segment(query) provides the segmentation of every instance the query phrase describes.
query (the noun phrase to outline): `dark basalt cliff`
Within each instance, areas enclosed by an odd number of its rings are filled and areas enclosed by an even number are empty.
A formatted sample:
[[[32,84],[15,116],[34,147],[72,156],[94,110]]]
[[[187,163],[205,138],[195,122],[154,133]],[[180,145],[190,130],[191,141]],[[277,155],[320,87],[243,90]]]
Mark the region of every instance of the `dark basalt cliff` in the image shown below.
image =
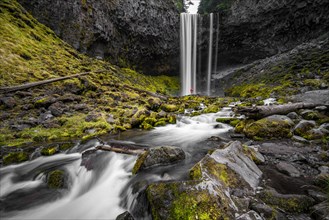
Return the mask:
[[[290,50],[300,44],[311,40],[320,36],[329,30],[329,0],[229,0],[203,0],[199,8],[199,12],[204,13],[216,12],[219,16],[219,63],[226,65],[244,63],[248,63],[255,60],[267,57]]]
[[[50,27],[57,35],[80,51],[89,55],[108,60],[113,63],[123,66],[128,66],[133,67],[145,73],[152,74],[173,74],[178,72],[179,52],[179,1],[169,0],[69,0],[20,0],[18,1],[42,23]]]

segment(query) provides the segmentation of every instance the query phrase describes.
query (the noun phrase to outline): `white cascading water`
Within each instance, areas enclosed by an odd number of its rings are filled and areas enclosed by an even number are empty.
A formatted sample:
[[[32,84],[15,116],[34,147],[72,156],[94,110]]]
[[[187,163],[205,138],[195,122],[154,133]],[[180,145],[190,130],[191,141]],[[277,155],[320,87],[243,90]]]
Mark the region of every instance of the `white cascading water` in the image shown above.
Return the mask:
[[[201,74],[201,47],[198,48],[198,41],[201,42],[202,31],[198,31],[199,29],[201,30],[202,21],[202,17],[197,14],[197,9],[200,1],[196,0],[192,1],[184,1],[187,6],[187,13],[181,13],[180,18],[180,61],[181,65],[180,69],[181,73],[181,95],[186,95],[195,94],[203,92],[210,97],[211,93],[211,75],[213,70],[216,70],[217,66],[218,40],[218,20],[217,23],[216,48],[215,62],[213,67],[212,49],[213,43],[213,12],[209,16],[209,34],[208,55],[207,70],[205,78],[206,83],[204,92],[197,88],[197,75]],[[199,55],[199,60],[196,59]]]
[[[181,91],[182,95],[196,94],[196,73],[197,41],[197,20],[198,15],[196,14],[181,13],[180,17],[181,19],[180,33],[181,63],[181,72],[182,84]]]
[[[208,60],[207,77],[207,85],[206,92],[207,90],[207,95],[210,96],[211,92],[211,82],[212,64],[212,53],[213,35],[213,13],[211,13],[210,16],[209,34],[209,39],[208,56]]]
[[[200,142],[212,136],[223,134],[230,130],[231,126],[216,122],[217,117],[232,117],[233,113],[229,107],[217,112],[193,117],[182,116],[175,125],[160,126],[145,134],[136,133],[137,143],[147,144],[151,146],[172,145],[180,147],[186,152],[187,156],[186,162],[176,167],[172,167],[159,173],[155,169],[143,174],[132,175],[131,171],[137,156],[117,154],[112,152],[104,152],[100,151],[90,154],[96,158],[88,160],[93,167],[86,166],[86,163],[81,163],[87,158],[81,159],[81,153],[59,154],[48,157],[40,157],[31,161],[16,165],[7,166],[0,169],[0,200],[1,204],[13,204],[12,202],[7,203],[6,200],[12,198],[13,194],[24,191],[33,197],[24,198],[16,194],[14,205],[19,201],[23,204],[43,199],[31,207],[22,207],[18,210],[14,207],[9,210],[0,208],[0,219],[31,219],[35,220],[42,219],[115,219],[118,215],[127,210],[132,211],[143,208],[139,206],[138,194],[140,190],[135,190],[136,185],[131,184],[132,180],[141,181],[141,190],[146,184],[162,180],[175,179],[184,176],[191,165],[197,163],[193,159],[198,155],[204,156],[204,152],[200,154],[199,151],[207,151],[206,146],[200,147]],[[65,170],[70,177],[68,189],[59,190],[61,196],[57,198],[51,196],[44,199],[45,193],[38,197],[32,196],[41,189],[47,189],[46,180],[46,172],[56,167]],[[134,219],[149,219],[149,213],[144,213]],[[84,149],[92,148],[100,143],[96,142]],[[162,175],[164,171],[167,175]]]
[[[73,154],[61,154],[50,157],[41,157],[26,163],[5,167],[0,170],[1,174],[1,179],[0,183],[1,191],[0,199],[3,199],[8,194],[19,189],[24,190],[35,188],[43,184],[42,177],[20,182],[16,183],[12,181],[17,174],[11,172],[21,169],[25,172],[30,172],[34,169],[44,164],[52,162],[51,160],[64,163],[71,162],[63,167],[69,174],[72,181],[69,192],[61,198],[57,200],[47,202],[37,207],[22,211],[18,211],[1,214],[1,219],[31,219],[35,220],[40,219],[114,219],[120,214],[126,210],[119,206],[121,199],[120,194],[122,190],[127,183],[131,174],[130,171],[135,161],[136,157],[128,156],[112,153],[108,153],[105,158],[107,162],[102,168],[104,169],[99,176],[95,176],[95,170],[88,170],[83,166],[81,166],[81,153]]]

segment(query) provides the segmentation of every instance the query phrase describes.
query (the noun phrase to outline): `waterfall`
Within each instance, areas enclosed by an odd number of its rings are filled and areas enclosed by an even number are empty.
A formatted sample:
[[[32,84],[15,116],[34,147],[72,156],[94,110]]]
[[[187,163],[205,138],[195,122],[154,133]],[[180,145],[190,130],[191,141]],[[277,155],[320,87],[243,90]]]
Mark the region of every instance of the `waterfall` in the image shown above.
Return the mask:
[[[211,13],[210,16],[209,34],[209,39],[208,56],[208,63],[207,80],[207,95],[210,96],[211,92],[211,77],[212,65],[211,67],[212,61],[212,53],[213,35],[213,13]]]
[[[218,46],[219,36],[218,38],[219,28],[219,17],[217,17],[216,42],[216,47],[214,59],[213,58],[213,52],[214,16],[212,12],[207,18],[209,17],[209,39],[207,36],[208,43],[202,35],[204,31],[201,27],[203,26],[203,21],[207,21],[199,14],[181,13],[180,18],[180,61],[181,83],[181,95],[200,94],[205,94],[209,96],[211,95],[211,79],[212,73],[217,71]],[[201,50],[202,52],[204,56],[201,56]],[[206,45],[208,45],[208,50],[206,46]],[[202,64],[203,61],[205,65]]]
[[[197,19],[198,15],[194,14],[182,13],[180,16],[181,20],[180,37],[181,59],[181,76],[182,82],[181,91],[182,95],[196,94],[196,68],[197,46]]]

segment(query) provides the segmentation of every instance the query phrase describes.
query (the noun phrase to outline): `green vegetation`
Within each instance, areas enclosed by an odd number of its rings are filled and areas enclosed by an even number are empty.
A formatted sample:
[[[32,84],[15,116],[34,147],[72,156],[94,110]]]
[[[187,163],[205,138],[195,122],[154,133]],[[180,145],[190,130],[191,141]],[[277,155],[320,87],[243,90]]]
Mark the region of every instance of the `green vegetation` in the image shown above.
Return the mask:
[[[60,170],[55,170],[48,173],[48,180],[47,184],[49,188],[56,189],[62,188],[64,187],[65,175],[64,171]]]
[[[267,117],[254,122],[250,122],[244,125],[243,127],[243,131],[246,135],[247,136],[254,139],[255,140],[260,140],[263,138],[281,138],[286,137],[291,138],[292,134],[291,130],[293,125],[290,121],[283,120],[270,117]],[[236,130],[240,130],[240,126],[241,128],[242,124],[238,124]]]
[[[200,3],[198,10],[198,13],[203,14],[207,14],[215,12],[227,12],[230,8],[234,0],[202,0]]]
[[[175,108],[163,114],[157,114],[162,110],[158,107],[163,103],[158,99],[151,96],[141,90],[168,95],[178,93],[179,89],[178,77],[160,76],[148,76],[140,74],[133,70],[125,68],[121,69],[104,61],[93,59],[79,53],[70,46],[58,38],[50,29],[39,23],[14,0],[5,0],[0,2],[0,86],[10,86],[91,71],[90,75],[54,83],[41,87],[29,90],[27,96],[23,99],[18,93],[11,97],[12,106],[0,105],[0,111],[6,111],[9,115],[0,126],[0,145],[15,146],[33,142],[45,142],[78,138],[85,140],[103,134],[120,132],[133,127],[145,129],[150,129],[154,126],[162,126],[168,123],[175,123],[176,119],[174,115],[169,114],[169,112],[179,110]],[[53,103],[60,107],[55,117],[44,119],[37,123],[29,123],[29,119],[37,120],[42,117],[41,108],[48,110]],[[21,129],[15,129],[8,123],[13,119],[18,125],[26,123],[30,126],[25,126]],[[98,116],[90,121],[86,119],[92,113]],[[177,101],[173,99],[168,105],[174,105]],[[104,72],[96,72],[100,70]]]
[[[3,164],[6,165],[12,164],[15,163],[20,163],[28,160],[29,158],[28,154],[25,152],[13,152],[8,154],[3,157]]]
[[[271,205],[277,208],[279,208],[287,212],[294,213],[298,213],[309,210],[310,207],[314,204],[314,200],[309,198],[309,197],[302,195],[279,195],[279,194],[275,192],[270,190],[265,190],[260,196],[262,200],[266,203]]]
[[[223,200],[219,203],[217,197],[209,193],[208,189],[198,189],[194,188],[195,182],[191,181],[189,182],[158,183],[150,185],[147,189],[147,197],[150,202],[151,206],[152,217],[156,220],[165,218],[170,219],[231,219],[228,210],[227,212],[228,205],[223,202],[227,202]]]

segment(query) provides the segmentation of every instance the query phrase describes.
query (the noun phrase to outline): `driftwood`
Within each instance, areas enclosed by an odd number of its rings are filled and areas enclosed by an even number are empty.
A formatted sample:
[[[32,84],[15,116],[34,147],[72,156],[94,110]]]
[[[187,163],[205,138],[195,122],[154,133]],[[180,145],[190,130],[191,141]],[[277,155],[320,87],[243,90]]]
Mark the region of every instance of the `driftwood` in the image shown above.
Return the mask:
[[[106,144],[102,141],[101,140],[101,144],[93,148],[89,149],[85,150],[87,151],[82,152],[82,156],[84,157],[91,154],[95,153],[97,150],[110,151],[118,153],[133,155],[137,155],[141,154],[145,152],[149,146],[145,145],[141,145],[123,141],[111,141],[107,144]]]
[[[292,104],[276,105],[265,106],[245,107],[238,107],[234,109],[234,112],[240,114],[244,115],[249,118],[254,119],[258,119],[266,117],[271,115],[278,114],[285,114],[301,109],[309,109],[318,106],[318,104],[310,103],[290,103]]]
[[[93,71],[85,72],[68,76],[55,78],[41,81],[23,84],[22,85],[6,87],[1,87],[0,89],[0,93],[6,93],[13,92],[21,90],[23,90],[35,87],[52,83],[59,81],[64,81],[62,80],[70,79],[82,76],[87,75],[91,73],[97,73],[106,72],[109,70],[101,70],[97,71]]]
[[[118,153],[133,155],[137,155],[141,154],[145,152],[146,151],[142,149],[138,149],[122,148],[115,147],[108,145],[98,145],[100,146],[96,146],[95,149],[100,150],[106,151],[110,151]]]
[[[134,90],[139,92],[143,92],[151,96],[162,99],[162,100],[166,100],[169,98],[166,96],[162,95],[148,91],[136,88],[126,85],[123,86],[123,87]]]

